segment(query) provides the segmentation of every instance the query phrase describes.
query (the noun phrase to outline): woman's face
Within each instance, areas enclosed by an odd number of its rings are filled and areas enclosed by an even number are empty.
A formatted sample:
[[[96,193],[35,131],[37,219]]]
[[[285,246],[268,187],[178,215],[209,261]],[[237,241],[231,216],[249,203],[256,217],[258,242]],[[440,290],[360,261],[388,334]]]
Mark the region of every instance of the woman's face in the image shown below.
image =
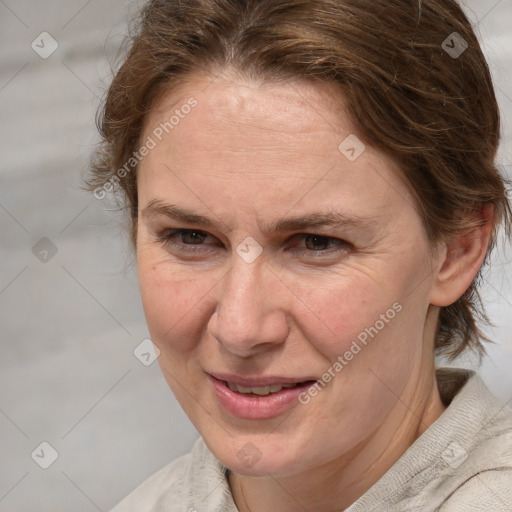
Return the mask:
[[[346,114],[333,103],[327,87],[302,83],[274,84],[243,81],[224,75],[215,79],[197,76],[179,90],[160,99],[147,118],[142,141],[148,151],[139,168],[138,185],[139,206],[137,253],[141,292],[151,338],[160,351],[159,361],[164,375],[179,402],[214,454],[233,471],[248,475],[290,475],[348,456],[371,439],[383,435],[381,429],[409,413],[418,389],[418,375],[432,374],[434,321],[428,304],[436,263],[429,255],[427,241],[413,198],[391,161],[380,152],[360,143]]]

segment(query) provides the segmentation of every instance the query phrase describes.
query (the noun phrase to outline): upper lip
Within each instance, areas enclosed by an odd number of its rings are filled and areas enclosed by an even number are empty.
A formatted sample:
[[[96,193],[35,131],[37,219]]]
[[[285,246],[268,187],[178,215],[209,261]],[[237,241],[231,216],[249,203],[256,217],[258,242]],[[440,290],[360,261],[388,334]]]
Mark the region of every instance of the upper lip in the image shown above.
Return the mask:
[[[260,387],[269,386],[273,384],[292,384],[317,380],[315,378],[309,377],[297,377],[275,376],[244,377],[233,374],[213,372],[206,372],[215,379],[246,387]]]

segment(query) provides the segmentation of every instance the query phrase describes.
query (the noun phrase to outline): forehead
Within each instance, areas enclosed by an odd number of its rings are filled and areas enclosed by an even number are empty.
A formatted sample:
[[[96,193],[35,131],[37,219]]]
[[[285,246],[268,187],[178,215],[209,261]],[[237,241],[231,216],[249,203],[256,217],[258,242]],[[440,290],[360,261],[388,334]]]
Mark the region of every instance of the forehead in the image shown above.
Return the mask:
[[[387,156],[363,144],[346,112],[342,96],[326,84],[306,82],[281,83],[252,81],[223,75],[216,78],[198,75],[161,97],[155,104],[147,118],[142,139],[161,134],[161,138],[143,161],[140,168],[139,190],[147,201],[177,194],[182,190],[181,198],[199,196],[204,203],[212,194],[227,207],[243,201],[243,208],[261,211],[270,208],[288,208],[299,203],[306,207],[317,207],[321,202],[326,209],[339,209],[342,203],[346,211],[357,212],[365,203],[367,211],[373,203],[375,212],[363,212],[371,215],[389,203],[412,202],[409,192],[399,176],[398,168]],[[349,144],[362,153],[356,159],[350,159],[343,152]]]
[[[315,128],[341,130],[340,119],[345,117],[343,96],[333,86],[325,82],[301,81],[275,81],[253,80],[235,73],[227,71],[217,76],[198,74],[192,75],[178,86],[161,95],[154,104],[146,121],[146,130],[156,123],[167,122],[169,110],[179,109],[192,97],[198,102],[193,111],[213,115],[219,125],[227,122],[231,126],[252,121],[253,127],[268,130],[274,127],[283,133],[294,132],[306,132]]]

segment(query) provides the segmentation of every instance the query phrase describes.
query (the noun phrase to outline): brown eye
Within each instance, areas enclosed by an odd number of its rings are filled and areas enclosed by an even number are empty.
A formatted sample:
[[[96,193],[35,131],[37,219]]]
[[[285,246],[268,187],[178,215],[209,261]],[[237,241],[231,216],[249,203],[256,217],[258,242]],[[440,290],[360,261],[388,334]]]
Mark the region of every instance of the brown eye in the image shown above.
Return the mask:
[[[202,231],[186,230],[182,230],[173,236],[179,237],[180,241],[185,244],[201,244],[204,242],[208,235]]]
[[[163,244],[166,248],[178,251],[203,251],[211,250],[213,247],[220,246],[218,239],[206,232],[200,230],[188,229],[172,229],[170,230],[166,230],[157,236],[157,240]]]
[[[332,247],[332,243],[334,239],[328,237],[316,235],[304,235],[304,241],[305,247],[310,250],[316,251],[320,251],[325,250]]]

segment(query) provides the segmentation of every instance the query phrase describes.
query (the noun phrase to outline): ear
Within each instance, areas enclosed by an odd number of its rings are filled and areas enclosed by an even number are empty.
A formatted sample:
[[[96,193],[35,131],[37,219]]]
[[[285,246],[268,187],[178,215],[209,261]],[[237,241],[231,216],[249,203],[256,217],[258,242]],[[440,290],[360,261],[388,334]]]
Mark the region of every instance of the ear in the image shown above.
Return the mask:
[[[432,285],[430,297],[430,304],[437,306],[449,306],[461,297],[470,285],[478,272],[485,258],[493,225],[494,216],[492,206],[486,205],[478,211],[471,214],[471,219],[474,223],[475,227],[462,234],[442,242],[438,252],[439,257],[437,274]]]

